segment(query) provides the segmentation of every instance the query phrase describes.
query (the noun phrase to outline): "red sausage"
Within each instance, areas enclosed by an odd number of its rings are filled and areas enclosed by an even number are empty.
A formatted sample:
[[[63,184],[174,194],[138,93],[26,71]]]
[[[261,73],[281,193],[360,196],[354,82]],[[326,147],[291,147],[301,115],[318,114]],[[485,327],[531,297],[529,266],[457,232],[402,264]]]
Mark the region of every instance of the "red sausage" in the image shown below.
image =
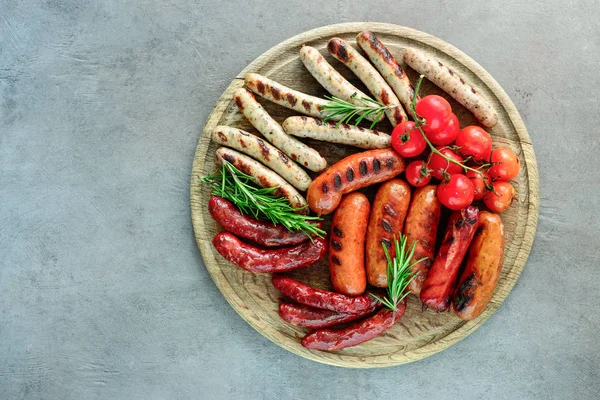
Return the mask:
[[[283,294],[298,302],[309,306],[328,310],[341,313],[360,313],[372,308],[374,303],[379,302],[370,295],[364,295],[352,297],[337,293],[314,288],[303,284],[291,278],[281,275],[273,275],[272,282],[275,288]]]
[[[472,205],[462,210],[453,212],[450,217],[443,241],[439,252],[424,282],[420,295],[421,301],[427,306],[439,311],[444,311],[448,309],[457,284],[457,280],[461,264],[477,229],[479,216],[479,210]]]
[[[268,273],[283,272],[309,266],[323,258],[327,250],[327,240],[322,238],[315,238],[313,242],[304,243],[296,246],[265,250],[253,246],[243,242],[234,235],[228,232],[221,232],[214,237],[213,244],[216,250],[226,259],[236,265],[250,272],[259,273]]]
[[[343,195],[374,184],[388,180],[403,172],[405,167],[403,158],[391,148],[364,151],[351,155],[337,162],[314,180],[309,187],[307,193],[307,200],[311,209],[319,215],[328,214],[334,211],[339,204]]]
[[[321,329],[307,335],[302,339],[301,344],[308,349],[334,351],[361,344],[380,335],[392,327],[404,314],[406,307],[406,299],[398,307],[396,312],[386,309],[382,309],[374,315],[363,320],[346,328],[337,330],[329,329]]]
[[[308,236],[301,232],[290,232],[282,225],[276,226],[269,222],[260,221],[243,214],[229,201],[220,197],[215,196],[211,196],[209,203],[209,211],[214,220],[226,230],[234,234],[239,237],[247,239],[264,246],[279,246],[296,245],[308,241]],[[320,227],[320,223],[315,225]]]
[[[330,238],[329,263],[331,280],[335,291],[346,295],[353,296],[362,294],[366,288],[366,278],[364,258],[365,252],[365,236],[369,219],[370,207],[369,201],[363,193],[355,192],[344,197],[334,213]]]
[[[328,310],[320,309],[300,304],[290,303],[281,303],[279,307],[279,314],[283,320],[293,325],[314,329],[324,328],[339,324],[353,321],[366,316],[382,306],[380,303],[375,301],[371,308],[365,310],[359,313],[339,313]]]

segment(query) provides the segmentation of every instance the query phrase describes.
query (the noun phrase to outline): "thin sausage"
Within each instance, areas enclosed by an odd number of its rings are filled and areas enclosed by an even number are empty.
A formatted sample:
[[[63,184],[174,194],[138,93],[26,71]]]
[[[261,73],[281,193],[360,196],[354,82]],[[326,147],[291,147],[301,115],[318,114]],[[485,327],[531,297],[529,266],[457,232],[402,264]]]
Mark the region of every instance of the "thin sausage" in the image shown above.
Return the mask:
[[[435,243],[440,219],[442,206],[436,194],[437,185],[427,185],[415,190],[407,215],[405,224],[404,233],[406,237],[407,243],[417,242],[411,263],[426,258],[413,266],[411,270],[415,277],[409,284],[409,289],[414,295],[419,295],[428,272],[434,260]]]
[[[405,109],[407,114],[410,114],[410,109],[415,93],[412,85],[404,70],[393,56],[378,38],[372,32],[366,31],[359,33],[356,39],[358,46],[362,49],[366,56],[380,73],[385,80],[393,90]]]
[[[306,68],[321,85],[332,95],[338,98],[342,99],[359,106],[365,106],[359,99],[366,99],[370,100],[371,98],[353,85],[328,63],[316,48],[309,46],[303,45],[300,50],[300,57]],[[368,120],[373,121],[375,117],[371,115],[365,118]]]
[[[464,258],[475,233],[478,223],[479,212],[477,208],[470,206],[466,208],[452,213],[449,219],[447,229],[441,247],[435,260],[426,278],[421,291],[420,296],[421,301],[427,306],[439,311],[444,311],[448,309],[457,284],[457,280],[461,264]]]
[[[409,185],[401,179],[392,179],[382,184],[376,193],[368,226],[366,244],[366,269],[369,284],[384,288],[388,286],[387,278],[388,262],[382,245],[385,245],[391,258],[395,256],[394,238],[399,239],[410,202],[411,192]]]
[[[299,303],[313,307],[341,313],[361,313],[372,308],[374,303],[378,301],[372,296],[368,294],[352,297],[337,293],[314,288],[286,276],[280,275],[273,275],[272,280],[274,287],[284,295],[289,297]]]
[[[353,296],[362,294],[366,288],[366,279],[364,258],[365,254],[365,237],[370,209],[369,201],[365,195],[359,192],[355,192],[343,197],[335,212],[332,221],[330,239],[329,264],[331,280],[335,291],[346,295]]]
[[[454,71],[440,62],[415,49],[409,48],[404,55],[404,60],[408,65],[431,81],[472,112],[482,125],[489,128],[495,126],[498,120],[498,116],[490,103],[461,77]]]
[[[213,237],[213,246],[223,257],[237,266],[253,273],[270,273],[285,272],[300,268],[309,266],[320,260],[325,256],[327,249],[327,243],[326,239],[320,238],[316,238],[311,241],[298,245],[290,247],[284,247],[276,249],[261,249],[243,242],[234,235],[228,232],[222,232]]]
[[[346,42],[339,38],[331,38],[328,43],[328,50],[330,54],[344,64],[355,73],[356,76],[362,81],[377,100],[386,106],[395,106],[385,111],[388,118],[394,127],[407,119],[407,116],[393,91],[373,66],[356,50]]]
[[[370,314],[382,306],[381,303],[374,301],[371,307],[359,313],[340,313],[299,304],[282,302],[279,306],[279,315],[285,321],[293,325],[313,329],[324,328],[339,324],[353,321],[366,316]]]
[[[305,191],[312,181],[308,174],[293,161],[278,149],[261,138],[239,129],[221,125],[214,128],[212,132],[212,140],[217,143],[233,148],[254,158],[272,169],[288,182],[300,190]]]
[[[377,149],[353,154],[337,162],[326,171],[313,180],[307,192],[307,198],[311,209],[320,215],[332,213],[339,204],[342,195],[381,182],[388,180],[403,172],[405,166],[403,158],[392,149]]]
[[[244,88],[240,88],[233,93],[234,99],[237,106],[251,124],[271,143],[295,161],[307,168],[313,171],[321,171],[326,167],[327,163],[325,159],[315,150],[294,138],[286,134],[278,123],[271,117],[257,100],[251,92]]]
[[[306,138],[353,146],[365,149],[370,149],[387,148],[391,147],[391,136],[385,133],[356,126],[345,124],[338,124],[332,121],[324,122],[318,119],[303,116],[301,117],[296,116],[287,118],[282,124],[284,131],[289,134],[297,137]]]
[[[253,182],[260,186],[265,188],[278,187],[278,189],[272,193],[277,196],[286,198],[292,207],[298,209],[304,213],[308,212],[306,200],[299,194],[297,190],[277,174],[263,165],[253,159],[238,152],[232,149],[222,147],[216,150],[217,161],[221,162],[224,160],[230,163],[236,168],[245,174],[250,176]]]
[[[308,349],[331,351],[340,350],[349,347],[358,345],[374,338],[382,334],[389,329],[403,316],[406,309],[406,299],[404,299],[395,312],[388,309],[383,309],[379,311],[374,315],[346,328],[337,330],[329,329],[320,329],[312,333],[307,335],[302,339],[301,344]]]
[[[480,215],[478,228],[470,246],[465,270],[459,282],[453,303],[453,308],[456,315],[463,320],[471,320],[480,315],[492,297],[502,269],[504,250],[504,233],[502,219],[497,215],[483,210]]]

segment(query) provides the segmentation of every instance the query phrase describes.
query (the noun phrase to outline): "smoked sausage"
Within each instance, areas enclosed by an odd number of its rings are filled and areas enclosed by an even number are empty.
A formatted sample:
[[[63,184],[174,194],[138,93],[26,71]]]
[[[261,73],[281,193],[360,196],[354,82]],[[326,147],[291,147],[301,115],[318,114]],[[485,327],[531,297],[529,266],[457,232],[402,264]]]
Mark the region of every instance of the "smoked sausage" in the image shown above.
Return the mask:
[[[382,306],[380,302],[374,301],[371,307],[359,313],[339,313],[328,310],[320,309],[300,304],[283,302],[279,306],[279,314],[283,320],[293,325],[313,329],[326,328],[338,324],[350,322],[366,316],[370,314]]]

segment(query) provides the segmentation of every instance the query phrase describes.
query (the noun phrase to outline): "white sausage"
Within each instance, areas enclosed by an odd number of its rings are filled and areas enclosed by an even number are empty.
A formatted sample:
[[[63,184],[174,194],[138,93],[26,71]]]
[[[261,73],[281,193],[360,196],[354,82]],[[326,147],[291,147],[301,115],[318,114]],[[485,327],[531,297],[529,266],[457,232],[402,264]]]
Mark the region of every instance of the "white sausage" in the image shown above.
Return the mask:
[[[451,69],[420,51],[409,48],[404,55],[404,60],[408,65],[431,81],[447,93],[474,114],[481,124],[489,128],[495,126],[498,120],[498,115],[493,109],[490,103],[462,78]]]
[[[312,181],[308,174],[293,161],[278,149],[259,137],[239,129],[221,125],[214,128],[212,132],[212,140],[222,145],[236,149],[250,156],[266,165],[299,190],[305,191]]]
[[[347,124],[340,124],[339,126],[334,122],[324,122],[317,119],[301,116],[303,117],[289,117],[283,122],[282,126],[286,133],[299,137],[320,140],[327,142],[342,144],[358,147],[364,149],[370,149],[389,148],[391,145],[391,136],[381,132]]]
[[[322,170],[327,166],[327,162],[318,152],[294,138],[286,134],[281,127],[266,111],[258,102],[250,91],[244,88],[239,88],[233,94],[236,105],[252,125],[272,144],[294,160],[309,169],[317,172]]]
[[[332,38],[328,43],[328,50],[330,54],[351,69],[360,80],[366,85],[369,90],[378,101],[387,106],[396,106],[386,110],[386,114],[393,126],[395,126],[408,119],[398,99],[390,87],[372,65],[350,45],[340,38]]]

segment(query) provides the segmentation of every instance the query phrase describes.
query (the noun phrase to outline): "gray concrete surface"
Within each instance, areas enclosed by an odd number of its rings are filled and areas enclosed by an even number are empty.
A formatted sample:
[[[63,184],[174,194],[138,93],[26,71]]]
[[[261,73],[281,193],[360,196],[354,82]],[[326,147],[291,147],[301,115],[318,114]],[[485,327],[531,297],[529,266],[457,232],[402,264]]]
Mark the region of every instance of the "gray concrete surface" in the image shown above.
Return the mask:
[[[600,5],[598,1],[495,1],[331,2],[235,1],[0,0],[0,399],[284,399],[596,399],[600,397],[599,237],[599,124]],[[535,145],[542,185],[542,203],[537,234],[527,267],[502,308],[475,333],[448,350],[418,363],[381,370],[349,370],[316,364],[280,349],[243,322],[224,300],[206,272],[193,239],[188,199],[190,169],[197,138],[213,105],[235,74],[266,49],[293,35],[315,27],[346,21],[381,21],[410,26],[441,37],[471,55],[501,83],[520,110]]]

